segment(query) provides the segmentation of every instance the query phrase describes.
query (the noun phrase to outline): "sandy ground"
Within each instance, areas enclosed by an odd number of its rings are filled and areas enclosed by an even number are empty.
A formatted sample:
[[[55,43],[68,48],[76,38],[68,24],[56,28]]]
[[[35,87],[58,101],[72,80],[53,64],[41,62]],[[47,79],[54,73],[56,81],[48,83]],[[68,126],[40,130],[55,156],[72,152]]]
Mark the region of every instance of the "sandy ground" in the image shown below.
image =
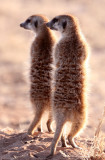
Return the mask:
[[[49,155],[50,151],[50,146],[53,136],[53,134],[43,133],[36,133],[33,137],[28,135],[27,134],[26,132],[18,133],[15,131],[9,128],[7,128],[0,131],[0,160],[40,160],[48,160],[46,157]],[[83,139],[78,138],[78,141],[76,138],[76,143],[80,146],[78,147],[82,147],[82,150],[76,149],[74,149],[71,147],[70,146],[65,148],[60,147],[61,145],[61,143],[59,142],[56,153],[53,157],[49,159],[56,160],[80,160],[89,158],[91,154],[91,148],[93,143],[91,139]],[[104,152],[103,151],[103,156],[105,156]],[[101,159],[99,160],[103,160],[105,159]],[[92,158],[89,159],[92,160]]]

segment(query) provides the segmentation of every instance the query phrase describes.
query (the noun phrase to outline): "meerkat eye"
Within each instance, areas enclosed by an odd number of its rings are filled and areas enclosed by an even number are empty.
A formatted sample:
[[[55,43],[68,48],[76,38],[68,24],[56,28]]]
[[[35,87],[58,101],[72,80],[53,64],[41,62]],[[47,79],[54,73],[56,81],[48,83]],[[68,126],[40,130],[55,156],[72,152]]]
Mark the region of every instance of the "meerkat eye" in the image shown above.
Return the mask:
[[[27,19],[26,23],[30,23],[32,21],[29,19]]]
[[[38,21],[35,21],[34,24],[37,29],[38,23]]]
[[[63,29],[65,29],[67,24],[66,20],[65,22],[62,23]]]
[[[59,21],[57,20],[59,19],[55,18],[53,19],[53,23],[55,23]]]

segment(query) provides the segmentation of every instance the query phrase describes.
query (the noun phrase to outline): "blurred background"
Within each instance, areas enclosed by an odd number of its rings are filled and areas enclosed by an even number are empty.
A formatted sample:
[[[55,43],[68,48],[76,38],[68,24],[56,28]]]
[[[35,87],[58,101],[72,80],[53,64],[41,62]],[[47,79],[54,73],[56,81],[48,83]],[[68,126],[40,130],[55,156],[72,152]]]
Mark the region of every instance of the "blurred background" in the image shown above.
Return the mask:
[[[87,40],[91,47],[90,65],[89,98],[89,102],[88,111],[89,109],[88,122],[87,126],[82,136],[92,137],[98,124],[99,120],[102,116],[103,109],[105,105],[105,0],[52,0],[0,0],[0,128],[11,127],[17,130],[26,129],[33,117],[33,112],[30,103],[28,93],[29,88],[27,75],[28,69],[29,54],[30,48],[31,43],[34,36],[33,33],[27,31],[19,27],[19,24],[25,20],[28,16],[35,14],[44,14],[50,19],[57,15],[62,14],[67,14],[67,13],[75,15],[79,20],[81,28]],[[105,120],[102,126],[102,132],[105,133]]]

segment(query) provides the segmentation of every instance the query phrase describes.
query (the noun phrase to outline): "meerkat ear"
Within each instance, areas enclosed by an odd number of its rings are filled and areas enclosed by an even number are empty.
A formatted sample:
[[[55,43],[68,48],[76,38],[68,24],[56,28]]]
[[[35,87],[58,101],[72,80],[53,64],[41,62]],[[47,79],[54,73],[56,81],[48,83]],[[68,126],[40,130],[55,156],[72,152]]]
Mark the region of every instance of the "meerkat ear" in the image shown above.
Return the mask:
[[[64,30],[66,28],[67,22],[65,20],[62,24]]]
[[[35,21],[34,24],[37,29],[38,23],[38,21]]]

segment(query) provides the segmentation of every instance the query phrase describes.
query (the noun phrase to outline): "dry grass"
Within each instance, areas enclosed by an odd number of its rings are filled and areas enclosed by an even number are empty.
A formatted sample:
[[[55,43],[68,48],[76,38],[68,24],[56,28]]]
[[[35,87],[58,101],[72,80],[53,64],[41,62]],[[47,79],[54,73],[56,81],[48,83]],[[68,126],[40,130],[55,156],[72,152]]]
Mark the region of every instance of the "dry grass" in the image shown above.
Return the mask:
[[[100,120],[96,130],[92,146],[90,149],[90,153],[89,157],[91,157],[88,159],[93,160],[104,160],[105,158],[105,152],[104,154],[105,150],[105,135],[102,135],[101,132],[101,127],[103,122],[105,118],[105,108],[104,106],[104,111],[102,115],[102,118]]]

